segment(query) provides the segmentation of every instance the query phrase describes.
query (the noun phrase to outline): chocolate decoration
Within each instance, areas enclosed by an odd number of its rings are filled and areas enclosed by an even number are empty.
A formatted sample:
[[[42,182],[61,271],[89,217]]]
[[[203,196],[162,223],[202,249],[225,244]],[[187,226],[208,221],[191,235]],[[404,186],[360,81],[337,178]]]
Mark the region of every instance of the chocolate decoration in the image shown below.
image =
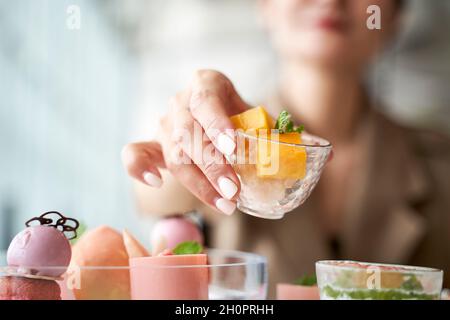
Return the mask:
[[[27,221],[25,224],[28,227],[30,227],[32,222],[37,221],[40,225],[44,225],[55,228],[62,232],[69,240],[75,239],[78,236],[76,231],[79,227],[79,223],[76,219],[63,216],[62,214],[56,211],[50,211],[45,213],[38,217],[35,217]],[[52,215],[59,217],[56,219],[51,217]],[[69,237],[66,233],[72,233]],[[67,224],[69,221],[74,225]]]

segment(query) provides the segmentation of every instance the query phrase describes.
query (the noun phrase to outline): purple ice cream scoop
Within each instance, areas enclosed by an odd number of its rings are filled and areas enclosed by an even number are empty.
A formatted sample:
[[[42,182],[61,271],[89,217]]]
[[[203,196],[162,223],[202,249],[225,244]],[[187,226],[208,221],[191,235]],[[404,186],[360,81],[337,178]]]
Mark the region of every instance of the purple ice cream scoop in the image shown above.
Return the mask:
[[[15,236],[10,245],[7,252],[7,261],[9,266],[14,267],[22,268],[31,274],[39,276],[59,277],[66,271],[71,259],[71,247],[69,241],[62,232],[55,228],[50,226],[41,225],[27,228]]]

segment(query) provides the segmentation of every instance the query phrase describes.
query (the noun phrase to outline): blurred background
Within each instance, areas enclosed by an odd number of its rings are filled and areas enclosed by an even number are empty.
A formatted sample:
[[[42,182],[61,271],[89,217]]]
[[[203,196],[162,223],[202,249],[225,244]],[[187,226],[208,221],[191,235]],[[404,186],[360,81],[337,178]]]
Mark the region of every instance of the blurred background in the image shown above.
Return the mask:
[[[248,102],[260,102],[274,86],[276,65],[274,56],[259,20],[256,0],[134,0],[130,1],[108,0],[0,0],[0,250],[5,249],[13,235],[22,229],[25,220],[49,210],[57,210],[81,220],[89,227],[107,224],[117,228],[128,228],[147,244],[151,219],[140,217],[133,203],[131,182],[121,164],[120,153],[122,146],[130,141],[151,138],[155,132],[157,119],[165,111],[169,97],[186,84],[195,69],[214,68],[222,71],[230,77]],[[373,67],[368,79],[373,94],[386,107],[384,111],[403,123],[437,130],[450,135],[450,26],[450,0],[410,0],[405,14],[403,31],[395,45]],[[71,28],[68,23],[74,5],[80,11],[80,28]]]

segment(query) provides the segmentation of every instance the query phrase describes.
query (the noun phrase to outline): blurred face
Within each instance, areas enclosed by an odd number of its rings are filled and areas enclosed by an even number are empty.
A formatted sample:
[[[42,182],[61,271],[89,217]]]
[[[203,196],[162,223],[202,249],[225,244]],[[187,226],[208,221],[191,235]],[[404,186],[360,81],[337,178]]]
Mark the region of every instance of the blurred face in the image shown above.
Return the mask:
[[[263,10],[266,24],[269,30],[276,49],[283,59],[303,59],[309,62],[323,64],[329,67],[359,68],[364,66],[375,54],[381,50],[395,29],[397,13],[397,1],[393,0],[263,0]],[[368,30],[367,21],[372,14],[367,12],[369,5],[378,5],[381,10],[381,30]]]

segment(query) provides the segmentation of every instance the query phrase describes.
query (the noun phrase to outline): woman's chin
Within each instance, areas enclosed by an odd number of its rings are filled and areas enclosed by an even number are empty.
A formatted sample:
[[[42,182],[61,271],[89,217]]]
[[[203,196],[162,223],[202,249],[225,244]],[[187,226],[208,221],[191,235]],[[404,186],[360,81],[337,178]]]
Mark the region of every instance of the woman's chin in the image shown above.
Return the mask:
[[[322,35],[324,36],[312,36],[307,39],[299,39],[295,41],[291,41],[289,45],[284,46],[285,50],[284,51],[292,58],[298,57],[299,59],[320,65],[325,65],[330,67],[335,66],[342,66],[358,62],[351,57],[355,56],[354,48],[346,41],[342,37],[336,36]]]
[[[336,69],[340,69],[343,67],[350,68],[357,62],[352,59],[352,55],[345,50],[340,50],[334,47],[331,51],[328,47],[325,51],[323,48],[311,48],[311,47],[304,50],[298,50],[291,52],[290,56],[299,61],[303,61],[311,65],[324,66],[331,70]]]

